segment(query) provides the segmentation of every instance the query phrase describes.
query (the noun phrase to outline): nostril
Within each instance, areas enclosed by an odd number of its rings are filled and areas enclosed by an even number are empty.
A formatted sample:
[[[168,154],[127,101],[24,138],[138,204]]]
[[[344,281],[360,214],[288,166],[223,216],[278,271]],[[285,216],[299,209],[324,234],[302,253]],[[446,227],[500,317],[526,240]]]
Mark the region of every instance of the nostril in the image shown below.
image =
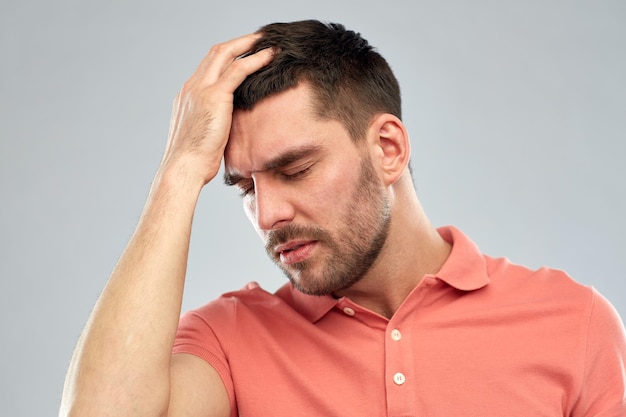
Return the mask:
[[[272,226],[272,230],[276,230],[281,228],[287,225],[290,221],[285,219],[284,220],[280,220],[273,224],[275,225]]]

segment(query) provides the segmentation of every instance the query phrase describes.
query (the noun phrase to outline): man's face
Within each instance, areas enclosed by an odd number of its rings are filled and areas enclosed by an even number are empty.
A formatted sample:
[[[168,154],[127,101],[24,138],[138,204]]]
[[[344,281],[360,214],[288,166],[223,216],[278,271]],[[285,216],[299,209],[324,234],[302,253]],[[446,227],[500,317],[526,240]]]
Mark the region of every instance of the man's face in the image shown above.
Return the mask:
[[[340,122],[317,117],[313,111],[310,91],[304,83],[297,87],[262,101],[252,111],[238,111],[234,114],[231,134],[225,155],[226,182],[237,185],[242,191],[246,213],[263,240],[269,256],[286,274],[296,288],[305,293],[319,295],[336,293],[353,285],[367,273],[384,246],[390,223],[390,211],[384,187],[376,173],[365,144],[356,145]]]

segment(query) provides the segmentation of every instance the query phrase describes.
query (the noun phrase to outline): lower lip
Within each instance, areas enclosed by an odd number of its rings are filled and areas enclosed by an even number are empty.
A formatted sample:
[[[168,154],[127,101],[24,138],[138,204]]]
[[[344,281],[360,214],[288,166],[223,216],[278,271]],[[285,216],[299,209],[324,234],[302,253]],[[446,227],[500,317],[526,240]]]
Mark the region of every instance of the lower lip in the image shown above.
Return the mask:
[[[304,261],[310,257],[317,243],[318,242],[311,242],[303,245],[294,250],[290,251],[280,252],[280,258],[281,262],[288,265]]]

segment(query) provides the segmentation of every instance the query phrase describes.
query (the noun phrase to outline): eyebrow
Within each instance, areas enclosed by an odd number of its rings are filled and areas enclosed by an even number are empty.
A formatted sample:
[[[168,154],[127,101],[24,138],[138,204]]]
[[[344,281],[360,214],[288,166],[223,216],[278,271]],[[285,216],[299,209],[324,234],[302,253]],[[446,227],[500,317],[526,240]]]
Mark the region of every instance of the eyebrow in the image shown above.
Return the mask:
[[[287,166],[301,159],[313,154],[320,152],[323,148],[321,145],[306,145],[291,149],[290,149],[276,156],[265,163],[261,171],[273,171]],[[228,186],[233,186],[247,178],[235,172],[225,172],[223,176],[224,183]]]

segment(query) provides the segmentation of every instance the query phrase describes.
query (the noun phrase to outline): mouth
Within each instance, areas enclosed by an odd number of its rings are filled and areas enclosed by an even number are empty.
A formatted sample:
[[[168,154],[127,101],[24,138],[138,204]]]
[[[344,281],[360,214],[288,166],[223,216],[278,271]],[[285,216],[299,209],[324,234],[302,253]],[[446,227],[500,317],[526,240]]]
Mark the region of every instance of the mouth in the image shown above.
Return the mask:
[[[299,262],[302,262],[310,257],[318,242],[314,240],[310,240],[308,241],[292,241],[276,246],[274,250],[277,257],[283,263],[287,265]]]

